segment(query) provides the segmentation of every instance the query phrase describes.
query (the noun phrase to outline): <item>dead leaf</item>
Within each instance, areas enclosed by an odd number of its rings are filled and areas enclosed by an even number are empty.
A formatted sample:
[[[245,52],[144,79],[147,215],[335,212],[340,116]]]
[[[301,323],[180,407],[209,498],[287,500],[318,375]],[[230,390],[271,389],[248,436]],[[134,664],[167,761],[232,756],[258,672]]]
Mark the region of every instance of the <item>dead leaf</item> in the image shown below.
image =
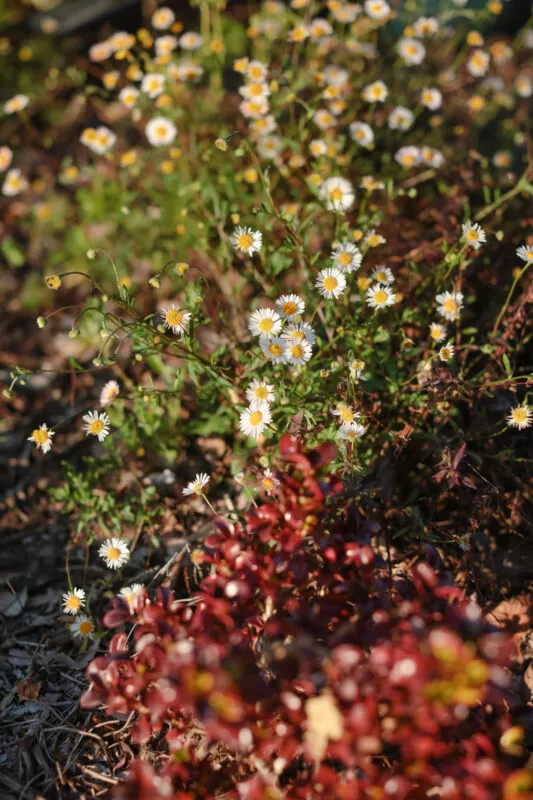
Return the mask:
[[[38,697],[42,686],[41,682],[31,676],[26,679],[18,681],[15,686],[19,701],[35,701]]]
[[[321,695],[311,698],[306,702],[305,707],[307,718],[307,727],[304,739],[304,743],[307,755],[317,763],[322,760],[326,752],[329,741],[337,741],[342,737],[344,729],[343,718],[337,706],[333,697],[328,691]]]
[[[520,646],[526,634],[531,628],[531,603],[528,596],[517,596],[503,601],[487,615],[488,621],[511,635],[517,654],[520,652]]]

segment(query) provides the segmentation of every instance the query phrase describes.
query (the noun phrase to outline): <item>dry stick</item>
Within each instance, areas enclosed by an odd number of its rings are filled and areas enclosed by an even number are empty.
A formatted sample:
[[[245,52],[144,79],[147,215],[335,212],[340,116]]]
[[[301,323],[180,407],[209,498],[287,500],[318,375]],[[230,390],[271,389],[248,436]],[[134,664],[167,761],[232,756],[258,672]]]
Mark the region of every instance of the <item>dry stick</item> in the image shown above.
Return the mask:
[[[494,336],[499,326],[501,321],[507,310],[511,300],[513,294],[515,289],[518,282],[528,269],[532,262],[527,262],[525,265],[515,278],[512,284],[504,304],[496,320],[492,331],[492,335]]]

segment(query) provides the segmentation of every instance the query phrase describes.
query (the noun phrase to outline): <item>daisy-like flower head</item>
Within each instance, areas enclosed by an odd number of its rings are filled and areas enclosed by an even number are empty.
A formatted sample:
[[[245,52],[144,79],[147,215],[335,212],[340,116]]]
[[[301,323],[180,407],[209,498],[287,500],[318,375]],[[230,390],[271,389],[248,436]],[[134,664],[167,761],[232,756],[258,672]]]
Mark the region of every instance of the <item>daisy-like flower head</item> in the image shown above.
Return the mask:
[[[119,385],[116,380],[110,380],[103,386],[101,391],[99,400],[101,406],[106,407],[110,405],[116,398],[119,394]]]
[[[83,589],[73,588],[73,590],[63,594],[63,611],[68,614],[77,615],[81,609],[85,604],[85,592]]]
[[[164,87],[165,75],[158,73],[148,73],[143,78],[141,84],[141,89],[149,98],[154,99],[163,93]]]
[[[201,496],[204,494],[204,489],[210,481],[209,475],[205,473],[198,473],[193,480],[188,483],[186,487],[182,490],[182,494],[186,496],[194,494]]]
[[[257,146],[258,153],[265,158],[274,159],[280,152],[282,144],[281,138],[276,135],[266,135],[260,137]]]
[[[93,639],[94,625],[87,615],[80,614],[73,623],[70,624],[70,630],[72,635],[76,638],[86,638]]]
[[[174,77],[183,82],[190,81],[198,81],[202,76],[204,71],[201,66],[191,61],[183,61],[180,65],[175,66],[175,70],[169,70],[169,74]]]
[[[374,248],[386,242],[386,239],[382,235],[377,233],[374,229],[369,229],[365,237],[365,242],[370,248]]]
[[[346,274],[356,271],[361,266],[362,260],[362,255],[356,245],[348,241],[344,241],[334,245],[331,253],[331,257],[336,267]]]
[[[370,17],[377,20],[382,20],[387,18],[391,12],[391,8],[385,0],[365,0],[364,7],[365,13]]]
[[[448,344],[444,346],[439,350],[439,357],[441,361],[446,362],[450,361],[453,358],[455,349],[452,344]]]
[[[173,51],[178,45],[178,41],[176,37],[171,35],[163,35],[155,39],[154,44],[155,49],[158,56],[163,56],[167,55]]]
[[[523,245],[516,250],[516,254],[519,258],[527,263],[533,263],[533,246]]]
[[[430,328],[430,337],[433,342],[438,343],[442,341],[446,338],[447,332],[446,328],[443,324],[439,323],[431,323]]]
[[[340,177],[330,177],[321,184],[319,190],[319,197],[325,204],[327,209],[339,212],[343,212],[349,209],[353,204],[355,199],[355,195],[353,187],[351,183],[345,179]]]
[[[282,338],[285,339],[287,343],[307,341],[312,346],[316,341],[316,336],[315,332],[311,326],[303,322],[297,324],[288,325],[284,330],[282,334]]]
[[[47,424],[43,423],[40,427],[34,429],[28,440],[34,443],[37,449],[41,449],[46,454],[51,448],[52,444],[52,437],[55,435],[54,431],[48,429]]]
[[[414,119],[414,115],[412,111],[406,107],[402,106],[398,106],[390,113],[388,121],[388,125],[391,130],[399,130],[406,131],[413,125]]]
[[[485,75],[488,69],[490,61],[490,55],[480,48],[473,51],[467,63],[467,68],[470,73],[471,74],[476,77],[480,77]]]
[[[80,137],[80,142],[97,154],[102,155],[112,148],[116,141],[116,136],[110,129],[105,126],[100,126],[97,128],[85,128]]]
[[[395,302],[395,292],[388,286],[384,284],[378,284],[369,288],[366,295],[366,302],[371,308],[378,309],[392,306]]]
[[[251,403],[255,403],[258,405],[263,404],[268,405],[274,401],[275,397],[273,386],[263,381],[256,379],[255,378],[246,390],[246,398]]]
[[[328,299],[337,298],[342,294],[346,286],[346,280],[344,274],[337,267],[323,269],[320,271],[315,284],[322,296]]]
[[[260,488],[268,495],[275,491],[276,487],[280,485],[280,481],[270,469],[266,469],[263,474],[259,482]]]
[[[513,408],[507,418],[507,424],[511,427],[515,427],[520,430],[528,428],[531,426],[533,418],[533,411],[525,404]]]
[[[362,91],[361,95],[363,99],[370,103],[384,102],[388,95],[388,89],[384,82],[379,80],[365,86]]]
[[[259,342],[263,354],[274,364],[280,364],[285,362],[287,349],[287,341],[280,337],[274,336],[269,338],[261,336]]]
[[[29,98],[25,95],[21,94],[17,94],[9,100],[4,104],[4,111],[6,114],[10,114],[21,111],[27,106],[29,102]]]
[[[156,146],[168,145],[173,142],[177,134],[176,126],[167,118],[158,116],[151,119],[147,124],[145,130],[146,137],[151,145]]]
[[[312,348],[306,339],[299,342],[295,341],[287,341],[286,359],[287,363],[295,365],[300,365],[309,361],[312,355]]]
[[[422,90],[420,101],[422,105],[423,105],[430,110],[435,110],[439,109],[442,105],[442,94],[439,89],[433,88],[426,88]]]
[[[267,424],[271,423],[272,417],[269,406],[253,402],[249,407],[240,414],[240,430],[247,436],[255,438],[262,434]]]
[[[420,153],[422,161],[426,164],[433,167],[438,168],[444,164],[445,160],[444,156],[440,150],[426,146],[422,146]]]
[[[316,158],[325,155],[327,152],[327,146],[325,142],[321,139],[313,139],[309,144],[309,151],[312,156]]]
[[[52,290],[57,291],[61,287],[62,283],[61,278],[56,274],[52,274],[45,276],[45,282],[48,288]]]
[[[406,168],[411,168],[420,164],[421,158],[420,148],[414,146],[406,146],[399,149],[395,154],[394,159],[402,166]]]
[[[400,56],[407,65],[419,65],[424,59],[426,52],[424,45],[416,39],[406,37],[401,39],[398,43],[397,49]]]
[[[181,335],[186,331],[192,314],[173,304],[167,308],[162,310],[161,314],[163,319],[163,323],[166,328],[172,331],[173,335]]]
[[[296,26],[291,30],[289,31],[288,38],[289,42],[300,42],[305,40],[309,35],[309,30],[307,26],[302,24]]]
[[[271,95],[270,89],[267,83],[257,82],[251,82],[239,88],[239,93],[247,99],[257,100],[261,100]]]
[[[101,545],[98,551],[99,556],[104,559],[107,567],[111,569],[117,569],[123,566],[130,559],[130,553],[128,545],[126,541],[119,537],[112,537],[105,540]]]
[[[354,380],[365,380],[364,371],[366,367],[366,363],[360,359],[353,359],[349,364],[349,371],[350,377]]]
[[[326,20],[317,18],[312,21],[308,29],[310,38],[315,41],[324,37],[333,35],[333,29],[330,23]]]
[[[203,38],[198,34],[194,32],[186,32],[180,37],[179,42],[180,46],[185,50],[191,51],[196,50],[202,47],[203,43]]]
[[[509,151],[497,151],[493,156],[492,161],[493,165],[500,168],[507,168],[511,166],[512,162],[512,153]]]
[[[127,108],[131,109],[135,104],[139,95],[139,91],[135,88],[130,86],[122,89],[118,95],[119,99]]]
[[[517,93],[520,97],[527,98],[531,97],[533,93],[533,84],[529,76],[525,75],[519,75],[515,81],[515,88]]]
[[[436,296],[437,310],[442,317],[451,321],[456,320],[459,316],[462,306],[464,298],[462,292],[444,292]]]
[[[339,402],[335,408],[330,412],[337,418],[340,425],[345,426],[351,425],[360,417],[360,413],[355,410],[352,406],[344,402]]]
[[[231,242],[234,247],[240,251],[250,256],[261,250],[262,244],[262,234],[261,232],[248,227],[237,227],[231,237]]]
[[[107,59],[111,56],[113,52],[113,46],[106,40],[101,42],[96,43],[90,47],[88,52],[90,60],[94,62],[99,62],[103,61]]]
[[[319,129],[326,130],[335,126],[336,122],[335,118],[328,110],[324,109],[318,109],[313,116],[313,120]]]
[[[278,335],[282,325],[282,320],[279,314],[274,309],[268,308],[263,308],[253,312],[248,322],[248,326],[253,336],[269,339]]]
[[[372,273],[371,278],[375,281],[379,283],[389,285],[393,283],[395,279],[393,274],[389,267],[383,266],[377,266]]]
[[[360,187],[370,192],[376,190],[380,190],[385,188],[385,184],[381,181],[377,180],[371,175],[367,175],[362,177]]]
[[[371,127],[367,123],[361,122],[352,122],[349,127],[350,134],[352,139],[362,146],[368,148],[374,143],[374,133]]]
[[[119,593],[119,597],[123,598],[129,603],[127,604],[131,606],[136,596],[138,596],[144,589],[144,585],[140,583],[134,583],[130,585],[122,588]]]
[[[342,426],[338,432],[338,437],[340,440],[353,442],[363,437],[367,430],[367,427],[359,423],[355,423],[349,426]]]
[[[110,417],[104,412],[92,411],[83,416],[84,425],[84,429],[87,435],[92,435],[97,437],[100,442],[104,441],[110,430]]]
[[[439,25],[438,20],[434,17],[421,17],[415,21],[412,27],[416,36],[421,37],[430,36],[437,32]]]
[[[462,225],[462,231],[463,239],[467,242],[469,246],[476,250],[480,249],[481,245],[486,242],[486,234],[485,232],[478,223],[468,222]]]
[[[280,315],[285,319],[292,319],[303,314],[305,307],[305,302],[302,298],[295,294],[281,295],[276,301],[276,307]]]
[[[18,195],[20,192],[25,191],[28,187],[28,183],[26,179],[18,168],[13,168],[8,171],[5,178],[2,188],[3,195],[9,197]]]
[[[343,86],[347,84],[349,77],[349,73],[344,69],[336,65],[329,65],[323,70],[323,74],[325,82],[330,85]]]
[[[157,30],[166,30],[175,22],[175,13],[168,7],[163,6],[157,9],[153,14],[151,20],[152,27]]]
[[[0,172],[5,171],[10,165],[12,161],[13,153],[9,147],[5,146],[0,146]]]
[[[247,63],[244,70],[247,80],[265,82],[268,76],[268,66],[263,62],[256,60],[247,61]]]

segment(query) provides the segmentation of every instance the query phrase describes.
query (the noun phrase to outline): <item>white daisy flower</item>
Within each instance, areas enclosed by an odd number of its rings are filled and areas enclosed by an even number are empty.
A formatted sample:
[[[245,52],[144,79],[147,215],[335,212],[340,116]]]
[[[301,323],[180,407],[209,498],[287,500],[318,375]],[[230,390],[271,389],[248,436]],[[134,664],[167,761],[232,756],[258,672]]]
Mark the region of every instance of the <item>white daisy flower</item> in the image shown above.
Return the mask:
[[[169,54],[178,47],[178,40],[175,36],[171,35],[164,35],[157,37],[154,41],[154,45],[157,56],[164,56]]]
[[[29,98],[25,95],[21,94],[18,94],[14,96],[4,104],[4,111],[6,114],[10,114],[21,111],[26,108],[29,102]]]
[[[440,323],[431,323],[430,328],[430,337],[434,343],[438,343],[442,341],[446,338],[447,332],[446,327]]]
[[[443,317],[451,321],[456,320],[459,316],[462,306],[464,298],[462,292],[447,292],[449,291],[436,295],[437,311]]]
[[[79,615],[75,621],[70,624],[70,630],[72,635],[76,638],[86,638],[93,639],[94,625],[87,615]]]
[[[356,245],[348,241],[344,241],[334,245],[331,253],[331,257],[336,267],[346,274],[356,271],[361,266],[362,260],[362,255]]]
[[[85,592],[83,589],[73,588],[73,590],[63,594],[63,611],[68,614],[77,615],[81,609],[85,604]]]
[[[512,162],[512,153],[509,151],[498,151],[493,155],[492,162],[496,167],[503,168],[507,168],[511,166]]]
[[[190,81],[198,81],[202,76],[204,71],[201,66],[189,60],[185,60],[178,65],[169,65],[168,72],[170,76],[183,82]]]
[[[9,197],[18,195],[20,192],[25,191],[28,187],[29,183],[18,168],[13,168],[8,171],[5,178],[2,188],[2,194]]]
[[[427,17],[421,17],[415,21],[412,27],[416,36],[422,37],[434,35],[439,28],[439,21],[434,17],[429,18]]]
[[[161,7],[153,13],[151,20],[152,27],[157,30],[165,30],[171,27],[175,20],[175,14],[169,7]]]
[[[312,21],[308,28],[309,36],[312,40],[317,40],[329,36],[333,35],[333,28],[330,23],[326,20],[317,18]]]
[[[336,65],[328,65],[323,71],[324,80],[328,85],[345,86],[347,83],[349,78],[349,74],[347,70]]]
[[[450,361],[453,358],[455,349],[452,344],[447,344],[440,349],[438,354],[441,361],[446,362]]]
[[[131,109],[135,104],[137,100],[139,95],[139,91],[133,87],[129,86],[122,89],[118,95],[119,99],[127,108]]]
[[[507,418],[507,424],[512,427],[516,427],[520,430],[525,429],[530,427],[533,419],[533,411],[526,405],[525,404],[513,408]]]
[[[261,100],[271,95],[271,92],[268,84],[260,82],[251,82],[239,88],[239,92],[245,99]]]
[[[319,189],[319,197],[325,204],[327,209],[339,212],[343,212],[351,208],[355,200],[355,195],[353,187],[351,183],[345,179],[340,177],[332,177],[323,181]]]
[[[327,146],[325,142],[321,139],[313,139],[309,144],[309,151],[312,156],[316,158],[325,155],[327,152]]]
[[[486,242],[486,234],[479,224],[468,222],[462,225],[462,234],[464,239],[468,244],[471,247],[475,250],[480,249],[481,245]]]
[[[196,50],[202,47],[203,43],[203,39],[200,35],[195,32],[186,32],[180,37],[179,42],[180,46],[185,50],[191,51]]]
[[[198,473],[193,480],[188,483],[186,487],[182,490],[182,494],[186,496],[194,494],[201,496],[204,495],[204,489],[210,481],[209,475],[205,473]]]
[[[483,50],[477,49],[473,51],[473,52],[467,62],[467,69],[473,76],[478,77],[484,76],[488,69],[490,61],[490,55]]]
[[[371,278],[375,281],[379,283],[389,285],[393,283],[395,279],[393,274],[389,267],[383,266],[377,266],[372,273]]]
[[[269,407],[263,404],[258,404],[253,402],[250,407],[242,412],[240,416],[240,430],[247,436],[255,438],[262,434],[267,424],[271,423],[272,417]]]
[[[305,302],[302,298],[295,294],[281,295],[276,301],[276,306],[281,316],[285,319],[291,319],[295,317],[300,316],[303,314],[305,307]]]
[[[354,380],[366,380],[366,375],[365,377],[364,371],[366,367],[366,363],[362,360],[358,359],[353,359],[349,364],[349,371],[350,377]]]
[[[259,482],[259,486],[268,496],[280,485],[280,481],[270,469],[266,469],[263,474]]]
[[[377,233],[374,229],[369,229],[365,237],[364,241],[369,247],[374,248],[386,242],[386,239],[382,235]]]
[[[312,346],[316,341],[316,334],[312,327],[302,321],[297,324],[292,324],[287,326],[281,335],[288,343],[306,341]]]
[[[391,306],[395,303],[395,292],[388,286],[384,284],[377,284],[377,285],[369,288],[367,292],[366,299],[367,304],[372,308],[377,309],[383,308]]]
[[[245,253],[250,256],[261,250],[262,244],[262,234],[261,232],[248,227],[237,227],[232,235],[230,240],[233,246],[240,251]]]
[[[376,190],[381,190],[385,188],[385,184],[381,181],[377,180],[371,175],[367,175],[362,177],[360,185],[360,188],[363,188],[370,192]]]
[[[523,245],[516,250],[516,254],[519,258],[527,263],[533,263],[533,246]]]
[[[279,154],[282,145],[282,141],[280,137],[276,135],[268,135],[264,136],[261,136],[257,144],[258,154],[265,158],[274,159]]]
[[[363,437],[367,430],[367,427],[359,423],[355,423],[349,426],[344,426],[339,430],[337,435],[340,440],[353,442]]]
[[[382,20],[388,17],[391,12],[391,8],[385,0],[365,0],[364,6],[364,10],[367,15],[373,19]]]
[[[80,142],[99,155],[105,154],[108,150],[112,148],[116,141],[116,136],[110,129],[105,126],[100,126],[96,129],[90,128],[86,128],[80,136]]]
[[[350,135],[352,139],[362,146],[368,148],[374,143],[374,133],[371,127],[367,123],[361,122],[352,122],[349,127]]]
[[[13,153],[9,147],[5,146],[0,146],[0,172],[5,171],[10,165],[12,161]]]
[[[421,159],[420,149],[415,146],[406,146],[399,149],[395,154],[394,158],[402,167],[408,168],[416,166],[420,163]]]
[[[52,438],[55,434],[54,431],[48,429],[47,424],[43,423],[42,425],[34,430],[28,440],[34,443],[37,449],[41,449],[46,454],[51,448],[52,444]]]
[[[251,60],[246,64],[245,71],[246,77],[250,80],[264,82],[268,76],[268,66],[263,62],[256,60]]]
[[[397,48],[400,56],[407,65],[418,65],[423,61],[426,54],[426,50],[423,44],[416,39],[405,37],[398,42]]]
[[[128,545],[126,541],[119,537],[112,537],[105,540],[101,545],[98,551],[98,555],[105,561],[107,567],[111,569],[117,569],[123,566],[130,559],[130,553]]]
[[[440,90],[435,88],[426,88],[422,91],[420,100],[421,104],[430,110],[434,111],[438,109],[442,106],[442,94]]]
[[[119,394],[120,389],[118,383],[114,380],[110,380],[103,386],[101,391],[99,400],[101,406],[106,407],[110,405],[116,398]]]
[[[344,402],[339,402],[335,408],[332,411],[333,416],[338,417],[338,421],[341,426],[349,426],[355,423],[360,416],[360,413],[355,410],[352,406]]]
[[[346,286],[346,280],[344,275],[338,268],[335,267],[331,268],[327,268],[320,271],[315,284],[322,296],[328,299],[337,298],[342,294]]]
[[[270,338],[264,337],[260,337],[259,342],[263,354],[274,364],[280,364],[285,362],[287,347],[287,342],[282,338],[274,336]]]
[[[295,365],[300,365],[309,361],[312,356],[312,347],[305,339],[299,342],[294,341],[288,342],[287,340],[286,362]]]
[[[154,146],[159,146],[171,144],[174,140],[177,134],[176,126],[169,119],[159,116],[151,119],[147,124],[145,128],[145,134],[150,144]]]
[[[428,165],[436,168],[440,168],[445,162],[445,158],[441,151],[435,148],[425,146],[421,148],[420,155],[423,162]]]
[[[134,583],[130,585],[122,588],[121,588],[119,592],[119,596],[125,599],[128,603],[128,605],[131,605],[136,595],[140,594],[144,590],[144,585],[140,583]]]
[[[515,89],[518,95],[523,98],[529,98],[533,93],[533,84],[529,76],[525,75],[519,75],[516,79],[514,85],[515,85]]]
[[[110,419],[106,412],[91,411],[84,415],[82,418],[85,423],[84,428],[86,435],[93,435],[97,437],[100,442],[104,441],[110,430]]]
[[[248,321],[248,327],[253,335],[268,339],[277,336],[282,326],[282,320],[280,316],[274,309],[268,308],[263,308],[253,312]]]
[[[318,109],[313,116],[313,120],[319,129],[323,130],[327,130],[335,126],[336,122],[335,118],[328,110],[324,109]]]
[[[384,102],[388,95],[388,89],[384,82],[379,80],[365,86],[361,93],[363,99],[370,103]]]
[[[388,120],[388,125],[391,130],[397,130],[406,131],[413,125],[414,119],[414,115],[412,111],[406,107],[402,106],[397,106],[390,114]]]
[[[168,329],[171,330],[174,335],[181,335],[187,330],[192,314],[173,304],[166,309],[162,309],[161,314],[164,326]]]
[[[264,404],[268,405],[274,401],[275,397],[273,386],[263,381],[256,379],[255,378],[246,390],[246,397],[250,404],[256,402],[257,405]]]

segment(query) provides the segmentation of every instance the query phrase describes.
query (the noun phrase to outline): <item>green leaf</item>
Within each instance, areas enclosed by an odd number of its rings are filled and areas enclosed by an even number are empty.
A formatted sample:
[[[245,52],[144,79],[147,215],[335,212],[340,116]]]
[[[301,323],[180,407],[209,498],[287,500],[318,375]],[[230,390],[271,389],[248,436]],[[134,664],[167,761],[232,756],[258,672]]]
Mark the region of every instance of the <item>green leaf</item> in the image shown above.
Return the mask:
[[[506,353],[504,353],[502,357],[503,363],[508,377],[511,378],[512,376],[512,369],[509,358],[508,357]]]

